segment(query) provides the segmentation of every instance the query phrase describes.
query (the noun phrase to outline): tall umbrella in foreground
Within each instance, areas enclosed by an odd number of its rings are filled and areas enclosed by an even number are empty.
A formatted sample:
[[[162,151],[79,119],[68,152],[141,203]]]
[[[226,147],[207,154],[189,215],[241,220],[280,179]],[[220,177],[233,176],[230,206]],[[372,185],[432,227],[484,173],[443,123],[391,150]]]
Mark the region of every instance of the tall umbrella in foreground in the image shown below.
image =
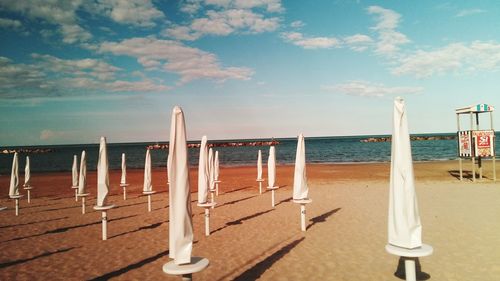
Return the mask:
[[[219,179],[219,171],[220,173],[219,164],[219,155],[218,151],[215,151],[214,166],[214,180],[216,193],[217,197],[219,194],[219,183],[221,183],[221,181]]]
[[[75,193],[75,201],[78,201],[78,179],[78,169],[77,165],[78,165],[77,155],[74,155],[73,159],[72,170],[72,188],[74,189]]]
[[[257,168],[257,178],[256,180],[259,184],[259,193],[262,194],[262,183],[264,180],[262,177],[262,155],[261,150],[258,150]]]
[[[120,183],[120,187],[122,187],[123,191],[123,200],[126,200],[127,198],[126,192],[126,188],[129,184],[127,182],[126,177],[127,179],[126,164],[126,157],[125,153],[122,153],[121,164],[121,169],[122,171]]]
[[[16,151],[13,158],[12,166],[10,183],[9,192],[9,196],[10,198],[15,200],[15,215],[18,216],[19,214],[19,199],[24,195],[20,195],[19,190],[19,182],[18,161],[18,154]]]
[[[210,163],[209,152],[207,144],[207,137],[203,136],[201,141],[199,157],[198,174],[198,206],[205,209],[205,235],[208,236],[210,235],[210,230],[209,221],[210,213],[209,209],[214,207],[216,204],[214,201],[213,193],[210,189]],[[212,199],[209,203],[208,199],[208,192],[211,191]]]
[[[293,202],[301,205],[301,230],[306,232],[306,210],[305,205],[312,202],[312,200],[308,198],[308,194],[309,188],[308,188],[306,172],[305,153],[305,146],[304,137],[302,133],[298,136],[295,164],[294,178],[293,193]]]
[[[109,190],[109,168],[107,151],[106,138],[101,136],[100,140],[99,155],[97,167],[97,204],[94,209],[102,212],[102,240],[107,240],[107,211],[115,206],[113,205],[107,205],[107,197]]]
[[[398,97],[394,100],[393,123],[393,129],[391,153],[391,165],[390,184],[389,203],[388,226],[388,245],[386,245],[386,249],[389,253],[403,257],[405,264],[406,280],[416,280],[415,263],[415,258],[431,255],[433,251],[432,247],[421,242],[421,225],[414,185],[414,178],[411,149],[407,120],[406,110],[404,100]]]
[[[214,161],[214,157],[213,150],[211,147],[208,152],[208,175],[209,185],[209,189],[211,196],[211,202],[215,202],[214,195],[216,190],[215,189],[215,178]],[[215,206],[211,207],[214,208],[214,207]]]
[[[86,170],[87,172],[86,165],[86,153],[83,149],[81,156],[80,165],[80,169],[78,187],[78,197],[81,197],[82,205],[82,214],[86,214],[86,198],[89,194],[86,190]]]
[[[278,186],[275,186],[276,172],[275,146],[271,146],[269,151],[268,166],[268,185],[267,189],[271,190],[272,192],[272,206],[274,209],[275,205],[275,190],[278,189]]]
[[[31,185],[31,181],[30,164],[30,160],[29,156],[26,156],[26,160],[24,178],[24,182],[23,187],[27,192],[27,200],[29,204],[31,201],[31,189],[33,189],[33,187]]]
[[[147,148],[146,154],[145,160],[144,179],[143,190],[143,194],[148,196],[148,212],[151,212],[152,207],[151,204],[151,195],[155,193],[155,191],[153,191],[152,182],[151,160],[151,158],[150,150],[148,149]]]
[[[188,159],[184,116],[181,108],[177,106],[173,108],[170,132],[168,173],[170,178],[169,193],[169,255],[173,260],[163,265],[163,271],[168,274],[177,275],[182,275],[183,280],[191,280],[193,273],[201,271],[208,266],[209,262],[207,258],[191,257],[193,241],[193,230],[190,189]]]

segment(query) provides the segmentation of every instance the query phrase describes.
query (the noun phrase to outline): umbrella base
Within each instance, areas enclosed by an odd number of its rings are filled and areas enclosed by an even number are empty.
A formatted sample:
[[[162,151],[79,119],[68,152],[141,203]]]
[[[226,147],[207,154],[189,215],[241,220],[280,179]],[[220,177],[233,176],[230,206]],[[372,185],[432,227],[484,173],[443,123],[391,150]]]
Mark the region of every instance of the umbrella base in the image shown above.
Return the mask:
[[[431,255],[433,252],[432,246],[426,244],[422,244],[422,246],[417,248],[411,249],[404,248],[395,246],[388,243],[385,248],[387,252],[394,255],[403,257],[408,258],[415,258],[427,256]],[[414,259],[405,259],[405,273],[406,281],[416,281],[416,268]]]
[[[191,257],[191,262],[187,264],[178,265],[171,261],[163,265],[162,269],[166,274],[175,275],[182,275],[183,280],[192,280],[192,274],[199,272],[205,269],[209,264],[209,260],[205,258],[197,257]]]
[[[156,191],[143,191],[143,195],[150,195],[156,193]]]
[[[312,199],[308,198],[303,198],[305,199],[293,199],[293,202],[299,204],[308,204],[312,202]]]

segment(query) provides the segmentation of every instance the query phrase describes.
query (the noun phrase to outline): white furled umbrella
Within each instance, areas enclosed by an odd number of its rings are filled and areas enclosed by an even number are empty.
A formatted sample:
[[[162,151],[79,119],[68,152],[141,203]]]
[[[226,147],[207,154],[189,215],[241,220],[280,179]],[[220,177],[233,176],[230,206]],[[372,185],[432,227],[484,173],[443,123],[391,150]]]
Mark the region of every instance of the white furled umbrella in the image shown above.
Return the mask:
[[[219,193],[219,183],[221,183],[220,179],[219,178],[220,173],[219,160],[219,155],[218,151],[215,151],[214,166],[214,178],[216,194],[218,197]]]
[[[191,280],[191,274],[203,270],[210,262],[206,259],[191,257],[193,242],[193,231],[191,201],[189,175],[188,156],[184,116],[181,107],[175,106],[172,113],[169,147],[168,167],[170,183],[169,188],[169,257],[175,260],[165,264],[162,269],[166,274],[182,275],[185,280]]]
[[[18,160],[18,154],[19,153],[15,152],[13,158],[11,173],[10,185],[9,190],[9,196],[11,197],[20,195],[19,190],[19,176],[18,165],[19,167]]]
[[[99,155],[97,167],[97,206],[94,206],[94,209],[102,212],[102,240],[107,240],[107,210],[108,210],[114,207],[114,205],[107,205],[107,198],[109,191],[109,168],[107,151],[106,138],[101,136],[100,140]]]
[[[151,212],[152,208],[151,199],[151,195],[155,193],[153,190],[152,181],[151,160],[151,156],[149,148],[148,150],[147,148],[145,160],[144,179],[143,190],[143,194],[148,196],[148,211]]]
[[[257,178],[256,180],[259,184],[259,194],[262,194],[262,183],[264,180],[262,177],[262,155],[261,150],[258,150],[257,168]]]
[[[126,157],[125,153],[122,153],[121,168],[122,172],[121,176],[120,185],[122,187],[123,191],[123,200],[125,200],[127,199],[126,188],[129,184],[127,182],[126,178],[127,174],[126,169]]]
[[[77,159],[77,155],[74,155],[73,159],[72,170],[72,187],[75,191],[75,201],[78,201],[78,189],[78,169],[77,165],[78,160]]]
[[[198,175],[198,203],[203,204],[208,202],[208,194],[210,186],[209,172],[209,163],[207,141],[207,137],[203,136],[201,140],[200,150],[199,154]]]
[[[393,123],[393,129],[391,153],[391,164],[390,183],[389,202],[388,225],[388,245],[386,245],[386,249],[389,253],[403,257],[420,257],[432,254],[433,248],[428,245],[422,244],[421,234],[422,229],[416,197],[412,159],[411,146],[404,100],[398,97],[394,100]],[[416,278],[414,259],[406,259],[405,264],[406,280],[415,280]]]
[[[308,198],[308,188],[306,172],[305,153],[305,145],[304,138],[303,134],[299,134],[297,142],[297,149],[296,154],[294,175],[293,196],[293,202],[301,205],[301,230],[306,232],[306,210],[305,205],[312,202],[312,200]]]
[[[15,213],[17,217],[19,214],[19,200],[22,196],[19,192],[19,176],[18,165],[19,167],[18,160],[18,154],[19,153],[15,152],[13,158],[12,166],[10,183],[9,190],[9,196],[11,199],[15,199]]]
[[[268,164],[268,185],[267,189],[270,189],[272,192],[272,206],[274,209],[275,205],[275,191],[278,187],[279,186],[275,186],[276,174],[276,170],[275,147],[271,146],[269,151]]]
[[[80,164],[80,169],[78,187],[78,197],[82,197],[82,214],[86,214],[86,207],[85,202],[86,198],[89,194],[86,189],[86,175],[87,171],[86,164],[86,154],[85,150],[83,150],[81,155]]]
[[[26,161],[24,177],[24,187],[30,187],[31,181],[30,164],[30,160],[29,156],[26,156]]]
[[[30,160],[29,156],[26,156],[26,161],[24,177],[24,182],[23,186],[24,188],[27,192],[27,200],[29,204],[31,201],[31,189],[33,189],[30,182],[31,182],[30,167]]]
[[[208,155],[208,169],[209,175],[208,173],[209,179],[209,190],[212,192],[215,188],[215,175],[214,160],[214,156],[213,149],[211,148],[209,148]]]

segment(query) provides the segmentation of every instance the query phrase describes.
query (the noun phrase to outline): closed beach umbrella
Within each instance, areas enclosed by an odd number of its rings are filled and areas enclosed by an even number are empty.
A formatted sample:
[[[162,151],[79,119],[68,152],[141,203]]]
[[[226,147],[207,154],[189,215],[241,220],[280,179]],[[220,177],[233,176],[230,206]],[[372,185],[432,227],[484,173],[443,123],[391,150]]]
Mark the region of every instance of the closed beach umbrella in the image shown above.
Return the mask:
[[[143,192],[148,192],[152,191],[152,184],[151,165],[151,159],[150,150],[148,149],[147,148],[145,160],[144,179]]]
[[[101,137],[100,140],[99,155],[97,167],[97,206],[102,207],[106,205],[106,201],[109,190],[109,172],[108,167],[109,169],[108,161],[106,139],[105,137]]]
[[[269,151],[268,166],[268,185],[269,187],[273,187],[275,186],[276,174],[276,169],[275,164],[276,166],[275,153],[275,147],[273,146],[271,146]]]
[[[72,169],[72,185],[73,187],[77,187],[78,185],[78,169],[77,164],[78,166],[77,159],[77,155],[74,155]]]
[[[215,188],[215,173],[214,160],[214,156],[212,148],[209,149],[208,158],[208,166],[209,175],[208,173],[209,179],[209,188],[210,190],[214,190]]]
[[[219,156],[218,151],[215,152],[214,165],[214,180],[217,181],[219,180]]]
[[[31,176],[30,175],[30,160],[29,156],[26,156],[25,174],[24,175],[24,185],[25,187],[29,187],[30,185]]]
[[[122,172],[121,177],[120,184],[126,184],[126,157],[125,153],[122,153],[121,168]]]
[[[86,193],[86,153],[83,149],[81,156],[80,165],[80,169],[78,187],[78,194],[80,194],[81,195]]]
[[[305,157],[305,146],[303,133],[298,136],[296,156],[295,163],[294,179],[293,192],[293,199],[296,200],[304,199],[308,197],[308,189],[306,172]]]
[[[9,196],[15,196],[19,195],[19,181],[18,162],[18,154],[19,153],[15,152],[13,158],[12,166],[10,183],[9,192]]]
[[[198,203],[201,204],[207,203],[208,197],[208,193],[210,181],[209,174],[209,165],[207,141],[207,137],[203,136],[201,141],[199,157],[198,174]]]
[[[262,154],[260,149],[258,152],[257,169],[257,180],[261,180],[262,178]]]
[[[388,230],[388,240],[389,244],[396,246],[410,249],[422,246],[421,235],[422,230],[414,184],[414,178],[411,149],[410,141],[407,122],[407,118],[404,100],[400,98],[396,98],[394,102],[392,143],[391,154],[390,190],[389,199]]]
[[[168,164],[170,180],[169,191],[169,256],[174,259],[175,265],[191,263],[191,255],[193,243],[193,231],[191,201],[189,176],[188,157],[184,116],[181,108],[177,106],[173,109],[171,121]]]

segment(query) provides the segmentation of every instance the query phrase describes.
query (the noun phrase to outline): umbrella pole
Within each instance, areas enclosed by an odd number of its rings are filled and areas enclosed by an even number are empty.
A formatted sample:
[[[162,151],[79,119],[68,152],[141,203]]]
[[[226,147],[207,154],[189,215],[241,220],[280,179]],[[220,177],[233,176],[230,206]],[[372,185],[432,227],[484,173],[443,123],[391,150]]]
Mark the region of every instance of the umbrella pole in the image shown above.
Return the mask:
[[[259,181],[259,193],[262,194],[262,183],[263,182]]]
[[[75,202],[79,201],[78,200],[78,195],[77,197],[78,193],[78,189],[75,188]]]
[[[31,202],[30,189],[27,189],[27,202],[30,203]]]
[[[302,231],[306,231],[306,211],[305,204],[301,204],[301,229]]]
[[[102,211],[102,240],[107,240],[107,211]]]
[[[186,274],[182,275],[182,281],[191,281],[192,279],[192,274]]]
[[[208,236],[210,235],[210,221],[209,223],[210,213],[209,208],[205,208],[205,235]],[[189,280],[191,280],[190,278]]]
[[[416,275],[415,260],[413,259],[405,259],[405,273],[406,281],[416,281]]]
[[[152,210],[151,205],[151,196],[149,193],[148,198],[148,212],[151,212],[151,208]]]
[[[215,184],[216,186],[216,196],[219,196],[219,184],[217,180]]]
[[[82,214],[85,214],[86,212],[85,197],[82,197]]]
[[[19,214],[19,200],[17,197],[15,200],[15,215],[18,216]]]
[[[214,197],[214,191],[212,190],[210,191],[211,195],[211,202],[214,203],[215,202]],[[214,205],[210,208],[214,209],[215,207],[215,205]]]
[[[272,206],[274,209],[275,205],[275,191],[273,188],[272,193]]]
[[[123,186],[123,200],[126,200],[127,198],[126,192],[126,188],[127,187]]]

